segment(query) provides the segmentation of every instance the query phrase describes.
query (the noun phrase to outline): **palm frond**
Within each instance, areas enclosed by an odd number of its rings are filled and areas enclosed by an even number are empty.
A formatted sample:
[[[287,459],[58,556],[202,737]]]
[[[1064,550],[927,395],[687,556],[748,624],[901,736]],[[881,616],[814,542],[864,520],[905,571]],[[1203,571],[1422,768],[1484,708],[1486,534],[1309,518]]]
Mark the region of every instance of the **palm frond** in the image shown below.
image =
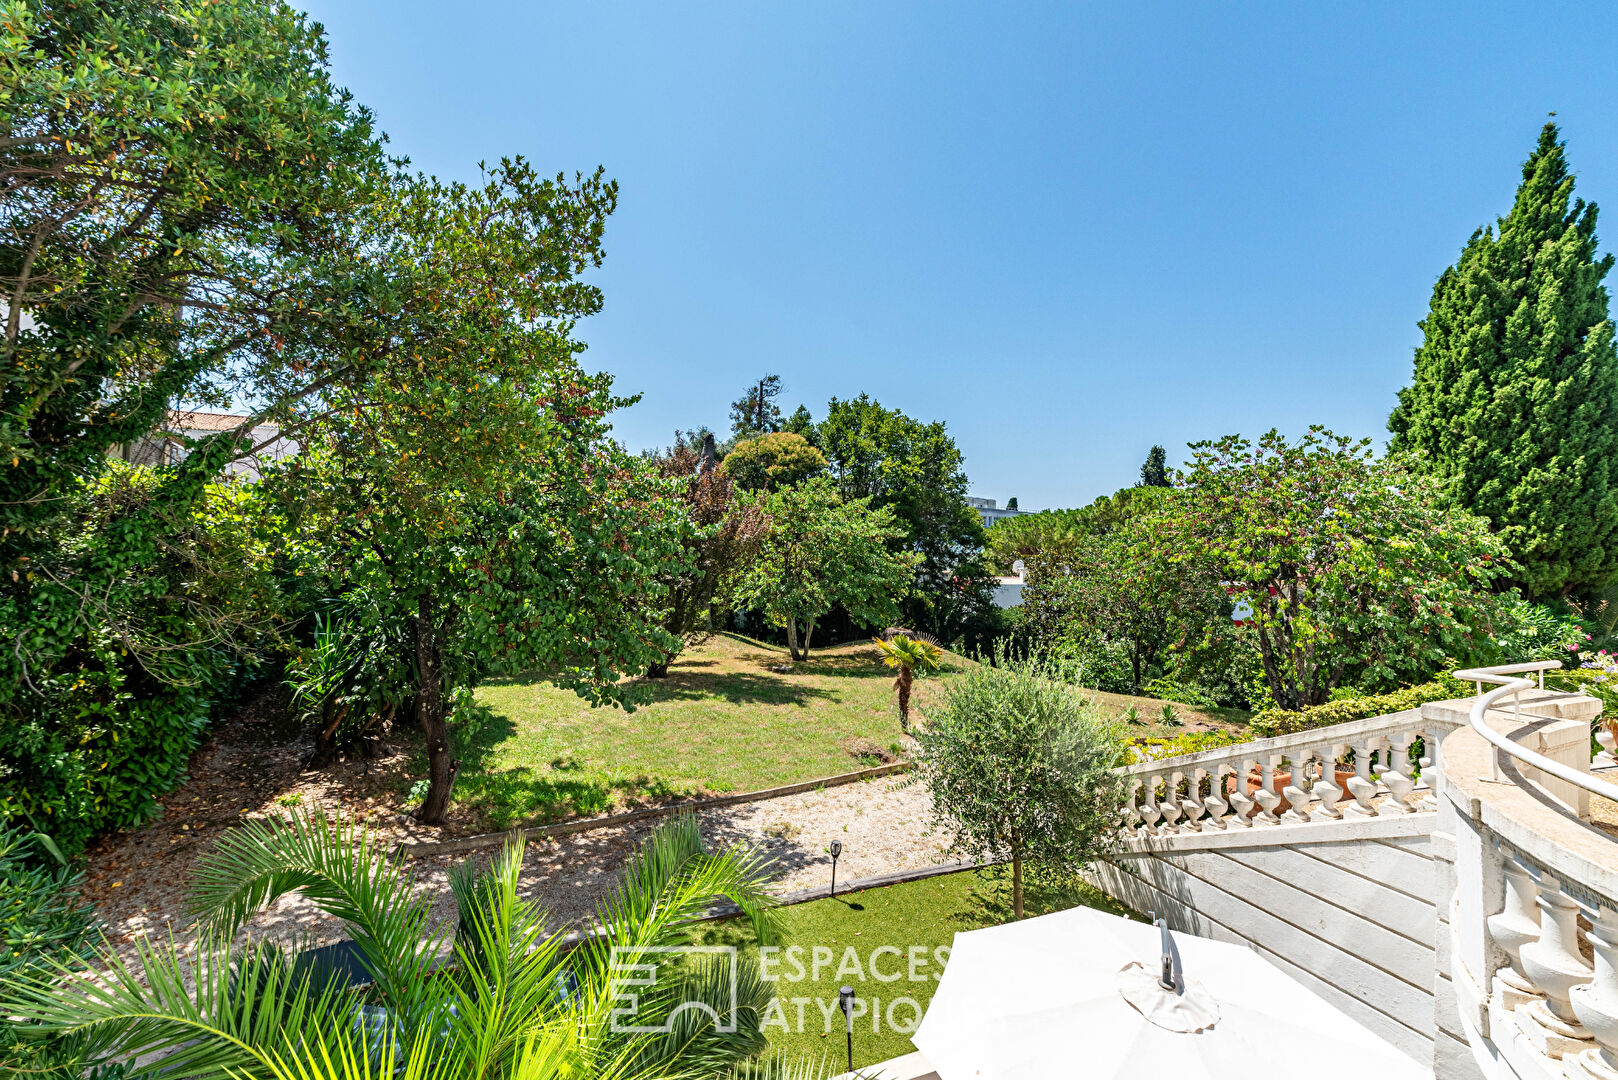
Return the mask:
[[[250,822],[221,836],[213,850],[198,862],[186,904],[201,919],[204,930],[229,937],[257,910],[292,892],[301,892],[323,911],[347,922],[350,936],[363,951],[380,991],[394,1009],[411,1016],[422,1003],[419,992],[440,942],[427,934],[429,904],[415,896],[399,867],[378,850],[364,828],[331,822],[321,810],[269,822]]]
[[[483,872],[462,871],[455,886],[460,922],[455,945],[459,969],[456,1009],[446,1028],[469,1076],[502,1075],[521,1052],[535,1029],[570,1008],[569,995],[559,981],[558,953],[563,936],[546,933],[543,909],[517,896],[524,847],[520,837],[514,837]]]
[[[733,1067],[726,1075],[725,1080],[826,1080],[841,1073],[841,1066],[834,1057],[820,1057],[802,1056],[790,1058],[777,1054],[744,1060]],[[864,1071],[857,1071],[852,1075],[854,1080],[871,1074]]]
[[[261,944],[237,950],[222,942],[204,942],[188,963],[172,941],[160,947],[138,943],[139,976],[113,952],[106,955],[107,970],[99,974],[74,972],[65,967],[15,980],[7,989],[4,1013],[33,1023],[32,1032],[82,1036],[89,1057],[162,1055],[165,1078],[216,1076],[226,1072],[260,1078],[271,1073],[269,1056],[290,1049],[308,1033],[340,1031],[352,1022],[358,1000],[335,986],[314,987],[307,971],[300,974],[278,946]]]

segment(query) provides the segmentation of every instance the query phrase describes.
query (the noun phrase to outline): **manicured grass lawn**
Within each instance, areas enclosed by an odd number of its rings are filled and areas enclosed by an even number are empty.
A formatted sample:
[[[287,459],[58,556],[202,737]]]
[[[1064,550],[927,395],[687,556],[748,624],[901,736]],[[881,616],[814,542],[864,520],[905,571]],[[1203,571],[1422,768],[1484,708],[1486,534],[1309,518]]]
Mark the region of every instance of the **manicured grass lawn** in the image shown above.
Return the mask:
[[[490,682],[476,692],[487,712],[483,725],[456,750],[464,763],[455,788],[456,813],[466,828],[491,829],[597,814],[635,804],[697,794],[749,791],[842,773],[904,755],[890,671],[880,665],[876,648],[868,642],[815,651],[812,660],[783,673],[771,669],[787,663],[785,650],[729,635],[718,635],[684,653],[664,680],[635,680],[644,702],[632,714],[617,708],[591,708],[571,690],[556,687],[541,673]],[[1131,736],[1166,735],[1245,720],[1245,714],[1174,707],[1186,726],[1164,725],[1161,700],[1093,693],[1102,715],[1118,719],[1129,704],[1137,707],[1141,722],[1126,729]],[[913,709],[923,714],[941,686],[968,662],[952,656],[945,672],[918,680]]]
[[[1010,921],[1009,882],[965,872],[795,906],[781,910],[782,938],[765,974],[775,974],[777,1002],[765,1019],[772,1050],[791,1058],[829,1059],[832,1074],[846,1066],[844,1021],[836,1010],[839,986],[853,985],[857,997],[854,1045],[856,1069],[914,1051],[909,1035],[930,1001],[955,933]],[[1089,886],[1077,885],[1057,891],[1032,887],[1025,898],[1029,916],[1084,905],[1135,918],[1140,917]],[[757,944],[745,921],[727,920],[701,926],[693,935],[696,944],[737,946],[757,957]]]
[[[636,680],[645,700],[632,714],[616,708],[591,708],[570,690],[555,687],[541,674],[492,682],[479,689],[476,699],[494,714],[466,751],[455,795],[494,829],[527,821],[603,812],[614,806],[689,794],[748,791],[856,770],[902,752],[891,673],[881,666],[870,643],[815,651],[813,659],[784,674],[769,669],[786,663],[786,652],[731,636],[717,636],[683,654],[663,680]],[[937,680],[922,679],[917,698],[923,708]]]

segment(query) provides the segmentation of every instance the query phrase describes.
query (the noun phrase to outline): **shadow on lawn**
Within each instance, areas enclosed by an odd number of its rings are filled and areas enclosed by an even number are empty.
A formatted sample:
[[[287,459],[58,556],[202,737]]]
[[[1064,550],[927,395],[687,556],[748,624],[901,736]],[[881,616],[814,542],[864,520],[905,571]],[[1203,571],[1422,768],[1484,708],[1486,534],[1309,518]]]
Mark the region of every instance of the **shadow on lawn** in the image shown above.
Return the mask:
[[[794,682],[786,675],[733,672],[721,674],[687,673],[676,666],[665,679],[639,679],[636,686],[638,703],[651,704],[667,701],[720,699],[735,704],[805,704],[811,700],[832,700],[837,696],[831,691]]]
[[[614,811],[620,797],[629,808],[643,802],[661,802],[692,794],[660,779],[642,775],[631,778],[612,778],[569,774],[583,768],[573,761],[552,761],[550,773],[523,766],[484,775],[469,776],[456,784],[456,800],[476,812],[491,829],[503,829],[515,826],[544,824],[575,816],[590,817]]]
[[[1089,884],[1076,878],[1058,881],[1024,880],[1025,915],[1029,917],[1085,906],[1123,917],[1143,921],[1140,915]],[[979,926],[998,925],[1013,920],[1010,867],[996,864],[981,870],[965,871],[979,877],[979,884],[966,895],[964,908],[957,916]]]

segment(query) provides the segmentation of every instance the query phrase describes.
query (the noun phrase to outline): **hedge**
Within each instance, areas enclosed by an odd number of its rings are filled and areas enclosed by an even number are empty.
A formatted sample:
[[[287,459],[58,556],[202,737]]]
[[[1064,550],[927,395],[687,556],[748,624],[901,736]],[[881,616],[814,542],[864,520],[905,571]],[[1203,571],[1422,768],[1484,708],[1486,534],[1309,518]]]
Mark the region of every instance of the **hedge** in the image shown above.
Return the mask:
[[[1249,724],[1252,738],[1268,738],[1412,709],[1429,702],[1472,696],[1473,687],[1446,674],[1425,683],[1386,693],[1336,701],[1292,711],[1272,707],[1254,715]]]

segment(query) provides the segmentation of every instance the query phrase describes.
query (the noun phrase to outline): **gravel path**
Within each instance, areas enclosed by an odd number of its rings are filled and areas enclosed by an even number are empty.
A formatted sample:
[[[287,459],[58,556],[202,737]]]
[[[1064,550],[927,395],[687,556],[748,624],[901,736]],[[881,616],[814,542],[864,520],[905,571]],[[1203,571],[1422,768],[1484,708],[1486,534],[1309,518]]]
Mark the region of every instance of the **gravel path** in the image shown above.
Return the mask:
[[[699,823],[711,850],[741,840],[773,855],[778,871],[776,888],[783,893],[827,882],[830,871],[829,843],[836,838],[845,846],[837,868],[840,881],[944,863],[946,839],[931,828],[926,789],[901,775],[700,813]],[[613,884],[625,860],[657,825],[655,820],[530,843],[522,881],[524,895],[542,901],[558,930],[586,923],[598,901]],[[188,867],[207,847],[200,836],[182,852],[152,852],[139,873],[126,873],[115,885],[106,880],[117,851],[104,852],[87,895],[96,902],[117,949],[128,958],[141,938],[174,936],[184,947],[193,937],[179,906]],[[249,935],[304,946],[329,943],[342,937],[341,925],[295,894],[281,900],[248,922]],[[450,867],[470,858],[484,862],[499,849],[417,858],[404,864],[418,891],[433,896],[434,922],[452,920],[454,907],[447,883]],[[378,832],[392,834],[384,819]]]

